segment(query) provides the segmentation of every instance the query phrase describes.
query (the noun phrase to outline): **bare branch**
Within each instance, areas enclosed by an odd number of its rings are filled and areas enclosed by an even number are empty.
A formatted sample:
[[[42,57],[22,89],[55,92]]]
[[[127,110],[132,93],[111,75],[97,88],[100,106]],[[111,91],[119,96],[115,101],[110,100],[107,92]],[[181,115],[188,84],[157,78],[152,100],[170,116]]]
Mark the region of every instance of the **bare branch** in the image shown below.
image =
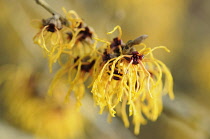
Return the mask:
[[[134,45],[138,45],[139,44],[147,38],[148,38],[148,35],[142,35],[133,40],[128,41],[126,45],[129,47],[132,47]]]
[[[48,3],[43,0],[35,0],[37,4],[41,6],[53,15],[57,14],[60,15],[50,7]]]
[[[58,18],[62,23],[64,25],[69,25],[69,22],[65,19],[67,18],[65,18],[54,10],[53,10],[49,4],[44,0],[35,0],[37,4],[41,6],[55,17],[59,17]]]

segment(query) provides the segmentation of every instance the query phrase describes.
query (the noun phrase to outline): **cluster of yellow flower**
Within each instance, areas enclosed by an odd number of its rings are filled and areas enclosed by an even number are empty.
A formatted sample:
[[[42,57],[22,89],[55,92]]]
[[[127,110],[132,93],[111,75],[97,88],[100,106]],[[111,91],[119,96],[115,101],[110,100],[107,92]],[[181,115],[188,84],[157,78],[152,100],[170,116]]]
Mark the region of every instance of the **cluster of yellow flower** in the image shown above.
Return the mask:
[[[115,117],[116,114],[121,116],[126,127],[129,127],[129,121],[127,115],[133,116],[134,130],[134,134],[139,134],[140,125],[146,123],[147,119],[155,121],[162,111],[162,96],[165,94],[169,94],[170,98],[174,99],[173,90],[173,81],[171,73],[164,63],[157,59],[153,55],[153,51],[157,49],[162,48],[169,52],[167,48],[163,46],[159,46],[154,48],[148,48],[142,42],[148,35],[143,35],[124,44],[121,38],[122,34],[120,26],[116,26],[113,31],[109,32],[108,35],[114,32],[118,29],[120,34],[111,41],[107,41],[99,39],[93,30],[85,24],[75,11],[67,12],[64,8],[65,18],[55,14],[50,18],[41,22],[41,29],[34,38],[35,43],[42,47],[49,60],[49,66],[52,71],[52,64],[58,61],[61,67],[55,76],[49,88],[49,92],[51,95],[59,80],[65,80],[67,85],[69,85],[68,93],[66,98],[69,102],[69,97],[73,91],[78,104],[76,105],[81,106],[81,99],[85,93],[85,83],[89,78],[93,80],[90,86],[92,89],[93,98],[96,104],[100,106],[101,114],[104,109],[108,110],[111,117]],[[98,47],[98,41],[104,42],[104,45]]]
[[[92,28],[88,27],[78,15],[75,11],[71,11],[67,12],[64,8],[63,10],[66,16],[65,21],[57,15],[55,15],[49,19],[40,21],[40,26],[41,30],[34,38],[34,42],[43,48],[44,52],[47,56],[49,60],[49,64],[50,72],[52,69],[52,64],[58,61],[62,67],[57,73],[51,85],[49,90],[49,94],[51,94],[56,85],[58,80],[62,78],[62,79],[67,81],[70,85],[68,93],[67,98],[69,97],[71,92],[74,91],[76,98],[78,101],[78,105],[80,105],[80,100],[84,94],[85,90],[84,83],[88,78],[91,74],[91,70],[95,62],[96,54],[96,41],[93,41],[92,37],[97,37]]]

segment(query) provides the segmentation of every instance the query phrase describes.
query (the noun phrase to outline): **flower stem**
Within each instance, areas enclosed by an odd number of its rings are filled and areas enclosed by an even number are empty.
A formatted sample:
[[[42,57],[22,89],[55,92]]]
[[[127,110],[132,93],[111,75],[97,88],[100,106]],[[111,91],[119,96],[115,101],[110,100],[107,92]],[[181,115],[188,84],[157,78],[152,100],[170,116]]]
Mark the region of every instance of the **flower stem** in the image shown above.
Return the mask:
[[[148,36],[149,35],[142,35],[133,40],[131,40],[127,42],[127,46],[132,47],[132,46],[140,44],[141,42],[145,40]]]
[[[53,15],[58,14],[59,15],[57,12],[53,10],[47,2],[43,0],[35,0],[37,4],[41,6]]]
[[[62,22],[63,24],[68,25],[69,25],[68,21],[61,15],[51,8],[51,6],[44,0],[35,0],[37,4],[41,6],[50,13],[54,16],[57,15]]]

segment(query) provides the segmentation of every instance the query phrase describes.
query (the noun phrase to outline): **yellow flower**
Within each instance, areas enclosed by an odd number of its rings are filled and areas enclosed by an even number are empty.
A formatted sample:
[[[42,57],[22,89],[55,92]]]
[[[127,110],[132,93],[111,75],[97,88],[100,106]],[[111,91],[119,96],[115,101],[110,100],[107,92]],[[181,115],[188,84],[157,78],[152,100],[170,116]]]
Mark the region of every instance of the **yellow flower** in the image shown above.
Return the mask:
[[[49,66],[51,71],[52,67],[52,64],[60,60],[59,62],[62,63],[61,55],[63,54],[68,57],[72,57],[76,58],[78,56],[82,57],[87,55],[89,53],[93,53],[94,50],[95,52],[96,42],[93,41],[92,37],[96,35],[93,30],[93,29],[87,26],[83,21],[77,14],[75,11],[70,11],[68,12],[63,8],[66,17],[65,18],[61,18],[61,16],[56,14],[52,17],[45,20],[39,21],[39,27],[41,30],[35,35],[34,39],[34,43],[38,44],[43,49],[49,60]]]
[[[74,101],[71,101],[71,103],[63,104],[63,100],[66,94],[65,95],[66,89],[62,82],[58,83],[54,91],[55,96],[51,99],[46,99],[46,93],[43,93],[39,85],[42,84],[41,80],[38,75],[34,73],[30,67],[25,65],[26,66],[17,67],[13,66],[7,67],[1,67],[0,81],[5,83],[2,85],[3,89],[1,95],[2,101],[4,108],[4,116],[11,122],[17,126],[20,127],[26,131],[30,132],[39,137],[53,139],[61,139],[82,137],[84,127],[83,119],[81,115],[77,112],[74,106]]]
[[[65,39],[63,35],[64,34],[68,31],[68,28],[64,25],[66,25],[66,23],[61,21],[59,16],[58,15],[54,15],[54,16],[45,20],[40,21],[36,21],[32,22],[33,24],[37,26],[40,30],[34,37],[34,43],[38,44],[41,48],[43,48],[45,54],[50,57],[49,61],[53,63],[57,61],[57,60],[61,54],[63,49],[62,45]]]
[[[88,27],[78,15],[75,11],[67,11],[63,7],[63,11],[65,15],[64,21],[67,22],[62,22],[61,18],[56,18],[55,15],[51,18],[47,19],[47,20],[42,29],[41,34],[39,33],[34,37],[35,42],[39,42],[38,44],[44,49],[48,57],[50,70],[52,70],[52,64],[58,60],[61,67],[57,72],[49,88],[48,93],[53,96],[54,89],[61,80],[69,88],[67,92],[66,100],[69,101],[69,97],[73,91],[74,95],[77,100],[77,106],[81,105],[80,101],[84,94],[85,90],[84,82],[89,78],[92,73],[92,68],[95,62],[96,56],[96,43],[98,42],[92,39],[97,36],[94,32],[92,28]],[[44,31],[47,34],[54,34],[58,37],[56,41],[56,37],[44,35]],[[53,41],[58,42],[60,43],[53,43]]]
[[[112,39],[114,40],[110,43],[107,42],[108,45],[104,52],[102,57],[99,57],[99,61],[101,61],[101,66],[96,73],[99,73],[94,81],[92,91],[94,99],[97,105],[99,105],[102,113],[105,108],[108,109],[111,116],[114,117],[117,112],[121,115],[125,125],[127,128],[129,125],[129,121],[127,117],[126,106],[127,104],[129,107],[129,116],[133,116],[133,122],[135,126],[134,133],[139,135],[140,124],[146,124],[146,118],[155,121],[160,114],[162,110],[162,97],[164,93],[168,93],[171,99],[174,99],[173,92],[173,80],[170,72],[163,62],[154,58],[152,52],[156,49],[162,48],[169,51],[166,47],[160,46],[152,49],[147,47],[143,43],[144,48],[136,50],[133,46],[138,44],[148,36],[145,35],[141,36],[136,39],[132,41],[128,41],[125,45],[121,39],[121,29],[118,25],[111,33],[118,29],[119,29],[120,33],[119,37]],[[162,80],[164,75],[165,81]]]
[[[56,74],[49,88],[49,92],[52,96],[54,90],[60,82],[64,83],[68,89],[66,99],[72,98],[71,92],[73,92],[77,103],[77,107],[81,105],[81,99],[85,92],[85,86],[84,84],[88,78],[92,77],[93,81],[91,85],[92,89],[93,97],[97,105],[100,105],[100,112],[102,113],[104,109],[108,109],[111,117],[115,117],[116,114],[121,115],[122,118],[126,127],[129,127],[129,121],[127,115],[133,116],[134,130],[134,134],[139,134],[141,124],[146,124],[147,119],[155,121],[162,111],[162,96],[165,94],[169,94],[170,98],[174,99],[173,90],[173,79],[169,70],[164,63],[157,59],[153,55],[153,50],[161,48],[169,52],[167,48],[163,46],[159,46],[154,48],[147,48],[145,44],[141,43],[148,35],[143,35],[133,40],[129,41],[125,44],[121,39],[122,33],[120,26],[116,26],[113,31],[109,32],[108,34],[112,33],[118,28],[120,35],[109,42],[98,39],[93,30],[84,23],[82,19],[78,16],[76,12],[72,11],[67,12],[64,8],[65,18],[61,18],[58,14],[54,14],[53,18],[47,19],[41,33],[41,38],[37,37],[38,43],[47,53],[49,58],[50,70],[53,63],[59,60],[61,67],[59,71]],[[58,32],[57,39],[53,38],[52,36],[48,38],[44,35],[43,31],[52,32]],[[96,50],[97,41],[94,41],[93,38],[99,41],[105,42],[104,46],[100,47]],[[61,54],[64,54],[67,58],[66,60],[62,59]],[[129,106],[129,112],[126,111],[126,106]],[[136,45],[143,46],[140,50]],[[52,43],[52,40],[56,40],[55,42],[61,42],[59,43]]]
[[[93,58],[91,58],[88,56],[82,58],[78,57],[74,59],[70,60],[64,65],[59,70],[54,77],[50,85],[48,92],[50,95],[54,95],[53,93],[55,88],[60,81],[61,80],[62,80],[64,84],[68,87],[68,89],[66,97],[66,101],[69,102],[71,98],[70,97],[73,92],[74,92],[74,95],[77,101],[77,108],[79,108],[82,104],[81,105],[81,100],[83,97],[85,93],[85,82],[92,74],[92,68],[95,63],[94,54],[93,56],[92,54]]]

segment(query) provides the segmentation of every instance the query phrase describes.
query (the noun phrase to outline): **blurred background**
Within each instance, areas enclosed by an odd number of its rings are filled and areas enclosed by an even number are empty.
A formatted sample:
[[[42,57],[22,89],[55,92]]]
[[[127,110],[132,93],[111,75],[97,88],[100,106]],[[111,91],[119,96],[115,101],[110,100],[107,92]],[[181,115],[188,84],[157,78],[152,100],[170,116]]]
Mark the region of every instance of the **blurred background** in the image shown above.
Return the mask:
[[[106,122],[107,114],[98,115],[98,109],[94,105],[90,95],[86,95],[82,103],[81,112],[72,114],[70,105],[62,105],[62,95],[57,97],[56,101],[50,102],[45,99],[48,85],[53,75],[49,73],[47,60],[43,57],[41,48],[34,44],[32,39],[38,30],[32,27],[31,21],[35,19],[41,19],[50,17],[50,14],[32,0],[0,0],[0,46],[0,81],[1,85],[0,100],[0,139],[29,139],[34,138],[34,134],[38,138],[51,138],[60,139],[64,138],[93,139],[103,138],[116,139],[134,139],[145,138],[150,139],[154,138],[159,139],[176,139],[180,138],[189,139],[210,139],[210,66],[209,60],[210,58],[210,1],[206,0],[178,0],[174,1],[162,0],[102,0],[46,0],[55,10],[62,14],[61,8],[64,7],[68,10],[75,10],[86,23],[93,28],[100,38],[107,38],[111,40],[113,36],[105,34],[117,25],[121,25],[123,32],[122,39],[126,42],[146,33],[149,37],[144,43],[149,47],[153,47],[162,45],[167,47],[171,50],[171,54],[160,50],[155,51],[155,57],[163,61],[171,70],[174,80],[175,101],[170,101],[167,95],[164,98],[164,109],[162,114],[156,122],[150,122],[146,125],[141,126],[140,135],[134,136],[132,126],[128,129],[125,128],[120,118],[114,118],[111,124]],[[56,89],[66,89],[62,85]]]

